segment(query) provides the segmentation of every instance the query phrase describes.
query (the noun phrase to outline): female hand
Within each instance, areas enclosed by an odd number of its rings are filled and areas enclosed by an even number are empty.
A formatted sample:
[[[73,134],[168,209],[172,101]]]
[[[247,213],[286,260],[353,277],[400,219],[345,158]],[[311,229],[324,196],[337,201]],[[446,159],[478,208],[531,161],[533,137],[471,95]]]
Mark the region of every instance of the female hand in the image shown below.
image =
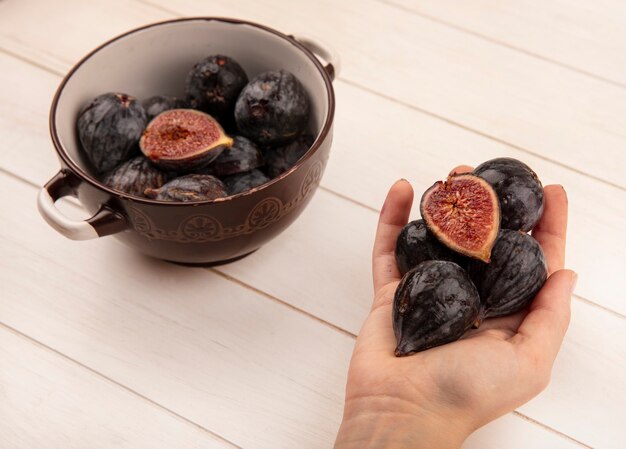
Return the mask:
[[[397,236],[408,220],[413,198],[413,189],[407,181],[401,179],[392,186],[381,211],[373,252],[374,301],[370,312],[358,336],[349,369],[343,421],[338,434],[335,448],[458,448],[472,431],[520,406],[541,392],[548,385],[552,366],[569,323],[571,294],[576,280],[576,273],[563,269],[567,220],[567,196],[562,186],[552,185],[544,188],[545,212],[532,234],[542,247],[548,264],[549,278],[528,309],[510,316],[485,320],[478,329],[472,330],[460,340],[406,357],[394,357],[396,342],[392,326],[392,306],[395,290],[401,277],[396,264],[394,253]],[[470,167],[459,167],[455,172],[470,171]]]

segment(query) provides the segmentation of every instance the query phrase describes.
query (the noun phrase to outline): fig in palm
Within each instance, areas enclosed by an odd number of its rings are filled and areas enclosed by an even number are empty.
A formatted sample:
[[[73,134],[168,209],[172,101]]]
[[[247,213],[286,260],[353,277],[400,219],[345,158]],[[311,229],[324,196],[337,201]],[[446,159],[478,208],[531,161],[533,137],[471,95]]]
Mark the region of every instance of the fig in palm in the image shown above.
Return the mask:
[[[397,238],[396,242],[395,257],[399,270],[402,275],[422,262],[429,260],[440,260],[453,261],[461,264],[463,257],[459,254],[451,250],[441,243],[428,229],[423,219],[419,219],[411,222],[404,226]]]
[[[490,254],[499,230],[500,220],[500,211],[498,199],[496,193],[489,183],[481,178],[472,174],[461,174],[448,177],[446,181],[438,181],[422,195],[420,209],[423,218],[428,228],[438,240],[449,248],[461,254],[487,262],[490,260]]]
[[[481,319],[480,299],[477,291],[467,274],[460,266],[451,261],[424,261],[405,274],[397,288],[394,296],[392,317],[394,333],[397,341],[395,356],[404,356],[458,340],[473,326],[477,325]]]
[[[473,173],[487,181],[494,189],[499,199],[501,211],[501,227],[506,229],[519,230],[526,232],[530,231],[537,224],[543,213],[543,191],[542,184],[534,171],[521,161],[511,158],[497,158],[485,162],[476,167]]]
[[[498,237],[491,253],[491,260],[489,264],[473,259],[468,265],[468,273],[478,290],[484,310],[485,317],[496,317],[514,313],[527,307],[542,287],[547,278],[547,268],[544,254],[538,242],[531,236],[522,232],[503,229],[499,233]]]

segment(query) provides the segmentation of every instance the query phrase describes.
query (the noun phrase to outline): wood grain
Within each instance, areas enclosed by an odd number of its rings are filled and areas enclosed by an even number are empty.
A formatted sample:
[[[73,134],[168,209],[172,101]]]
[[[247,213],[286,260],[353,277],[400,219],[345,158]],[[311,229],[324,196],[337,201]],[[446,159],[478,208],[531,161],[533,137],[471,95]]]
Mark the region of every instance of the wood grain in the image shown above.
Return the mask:
[[[191,449],[230,448],[236,447],[177,417],[62,357],[0,326],[0,424],[0,446],[4,449],[106,449],[114,447],[118,449],[156,449],[187,448]]]
[[[16,2],[0,4],[0,48],[7,48],[35,61],[49,61],[59,70],[66,71],[74,61],[106,39],[125,29],[179,15],[203,15],[243,17],[270,25],[287,32],[305,32],[321,36],[336,47],[344,59],[344,78],[359,85],[419,108],[495,139],[508,142],[536,155],[625,188],[621,167],[625,160],[622,150],[626,137],[622,119],[626,114],[626,90],[454,29],[374,0],[334,2],[330,0],[285,2],[278,0],[224,2],[217,0],[180,0],[175,4],[161,0],[130,2],[97,0],[86,6],[77,0],[66,1],[52,0],[42,9],[32,0],[26,0],[27,5],[18,7]],[[33,25],[25,29],[18,24],[26,20]],[[59,23],[64,24],[63,33],[54,32]]]
[[[68,242],[39,219],[34,208],[17,207],[34,200],[34,188],[2,175],[0,189],[12,192],[7,209],[0,211],[0,217],[5,225],[0,234],[4,256],[0,264],[0,282],[5,292],[0,303],[0,317],[5,323],[54,348],[241,446],[253,443],[257,447],[293,447],[294,442],[315,447],[331,442],[340,418],[346,369],[353,339],[308,317],[202,269],[185,268],[141,257],[110,238],[86,242]],[[625,399],[622,393],[603,394],[604,385],[620,385],[625,364],[626,336],[622,319],[574,302],[577,311],[561,356],[572,369],[553,372],[553,383],[575,395],[580,384],[587,384],[587,394],[596,399],[572,411],[567,395],[540,396],[534,400],[539,403],[531,417],[590,445],[616,435],[626,439],[623,428],[611,425],[608,416],[619,416]],[[363,311],[371,299],[352,295],[339,299]],[[22,274],[28,270],[39,274],[35,284]],[[612,329],[611,339],[603,339],[598,329]],[[592,430],[604,422],[602,435]],[[587,364],[590,359],[605,360],[599,364]],[[556,415],[545,413],[546,409],[561,410]],[[266,254],[270,261],[273,247],[268,246]],[[353,284],[360,278],[342,280]],[[584,307],[592,309],[598,313],[586,313]],[[584,346],[569,342],[583,340]],[[300,235],[294,238],[300,241],[308,237]]]
[[[475,165],[492,157],[509,156],[522,159],[535,169],[545,184],[560,183],[568,190],[570,201],[570,239],[568,245],[568,264],[581,274],[577,293],[586,298],[626,316],[626,306],[620,293],[626,290],[626,279],[620,275],[626,267],[621,249],[626,246],[626,192],[588,178],[454,126],[408,107],[363,91],[343,82],[336,82],[338,107],[331,159],[321,185],[374,209],[379,208],[390,185],[401,177],[409,179],[415,187],[417,203],[422,192],[456,165],[463,163]],[[292,303],[304,303],[305,309],[353,332],[359,327],[364,309],[356,311],[335,298],[350,294],[345,288],[354,288],[352,283],[338,284],[334,272],[328,270],[326,257],[327,247],[318,245],[318,241],[332,242],[339,269],[357,279],[368,279],[370,250],[377,218],[376,213],[344,200],[324,194],[324,203],[307,223],[309,238],[289,244],[297,247],[303,261],[288,271],[276,268],[288,264],[293,252],[288,251],[274,264],[260,263],[263,252],[249,260],[260,268],[244,263],[226,269],[228,273]],[[0,167],[38,184],[44,184],[57,170],[58,164],[46,129],[49,102],[60,79],[55,75],[35,68],[10,56],[0,54],[0,64],[8,69],[0,72],[0,82],[16,87],[0,92],[0,131],[8,145],[15,150],[12,157],[0,159]],[[324,302],[318,306],[319,299],[309,300],[302,286],[325,286]],[[358,289],[359,296],[370,296],[370,282],[365,280]],[[603,265],[587,255],[599,251],[603,254]],[[590,214],[590,203],[603,213]],[[377,111],[377,124],[373,121],[370,111]],[[413,218],[419,217],[416,203]],[[329,214],[332,225],[328,226]]]
[[[452,0],[384,0],[389,4],[403,7],[410,11],[432,18],[514,48],[570,67],[626,87],[626,29],[623,25],[626,18],[626,4],[619,0],[560,0],[552,1],[528,0],[504,2],[495,0],[472,0],[460,2]]]

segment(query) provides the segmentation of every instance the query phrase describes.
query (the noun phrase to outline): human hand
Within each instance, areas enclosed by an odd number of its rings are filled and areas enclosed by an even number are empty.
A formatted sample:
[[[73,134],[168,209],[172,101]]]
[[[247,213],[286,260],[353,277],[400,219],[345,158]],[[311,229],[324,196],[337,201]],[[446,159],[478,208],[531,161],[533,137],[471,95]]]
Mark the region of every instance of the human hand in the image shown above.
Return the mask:
[[[527,310],[509,316],[485,320],[478,329],[472,330],[460,340],[406,357],[398,358],[393,355],[396,342],[392,325],[392,306],[395,291],[401,277],[396,264],[394,252],[397,236],[408,220],[413,199],[413,189],[407,181],[401,180],[392,185],[381,211],[373,251],[374,303],[357,339],[349,369],[343,420],[335,444],[335,449],[362,448],[458,448],[471,432],[523,404],[541,392],[548,384],[553,363],[560,347],[570,319],[570,299],[576,280],[575,272],[563,269],[567,220],[567,196],[562,186],[552,185],[544,188],[545,212],[532,234],[542,247],[548,264],[549,278]],[[470,167],[458,167],[454,172],[471,171]]]

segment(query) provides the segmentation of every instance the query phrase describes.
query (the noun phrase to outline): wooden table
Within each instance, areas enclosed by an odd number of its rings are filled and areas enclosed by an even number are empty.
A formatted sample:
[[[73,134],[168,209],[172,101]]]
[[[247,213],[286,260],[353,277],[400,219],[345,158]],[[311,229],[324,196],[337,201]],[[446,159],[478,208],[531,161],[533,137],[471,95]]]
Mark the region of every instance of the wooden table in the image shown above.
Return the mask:
[[[278,0],[90,0],[1,0],[0,5],[0,183],[3,194],[0,233],[0,445],[1,449],[100,448],[331,448],[341,417],[346,372],[354,340],[371,302],[370,250],[379,208],[389,185],[401,176],[410,179],[418,194],[458,163],[477,164],[495,156],[509,156],[525,160],[546,183],[563,183],[570,197],[570,220],[567,264],[581,275],[572,306],[572,323],[554,368],[551,385],[537,398],[472,435],[464,448],[623,448],[626,443],[626,180],[626,3],[621,0],[497,0],[319,0],[310,2]],[[213,269],[186,268],[142,257],[110,237],[82,243],[66,240],[45,224],[34,208],[38,188],[59,168],[47,130],[48,109],[59,80],[83,54],[116,34],[153,21],[188,15],[231,16],[260,22],[284,31],[314,34],[335,46],[343,60],[343,71],[335,84],[338,105],[332,155],[321,186],[307,210],[283,235],[243,261]],[[69,203],[63,210],[76,216],[76,207]]]

